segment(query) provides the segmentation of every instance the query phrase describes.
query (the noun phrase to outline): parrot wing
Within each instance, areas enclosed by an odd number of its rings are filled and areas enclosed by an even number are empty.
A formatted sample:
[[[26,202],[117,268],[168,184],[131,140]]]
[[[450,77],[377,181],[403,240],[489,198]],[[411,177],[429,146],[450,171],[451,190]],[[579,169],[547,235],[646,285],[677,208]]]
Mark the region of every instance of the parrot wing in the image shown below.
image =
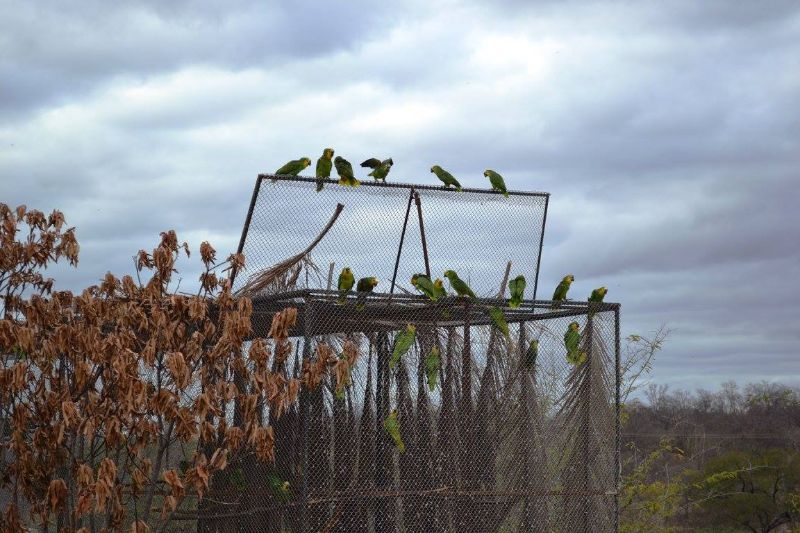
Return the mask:
[[[366,160],[359,165],[362,167],[375,169],[381,166],[382,162],[380,159],[376,158],[373,157]]]

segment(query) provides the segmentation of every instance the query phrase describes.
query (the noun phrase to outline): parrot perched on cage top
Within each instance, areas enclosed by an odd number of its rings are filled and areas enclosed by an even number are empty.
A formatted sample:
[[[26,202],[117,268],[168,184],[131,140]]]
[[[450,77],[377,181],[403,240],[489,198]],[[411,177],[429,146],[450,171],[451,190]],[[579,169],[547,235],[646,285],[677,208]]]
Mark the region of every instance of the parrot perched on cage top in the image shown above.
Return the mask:
[[[416,327],[412,324],[408,324],[405,330],[397,335],[395,339],[393,351],[389,363],[389,367],[392,368],[398,363],[403,355],[405,355],[414,343],[416,336]]]
[[[399,453],[405,452],[405,446],[401,436],[397,410],[392,410],[387,418],[384,420],[383,425],[384,428],[392,439]]]
[[[508,287],[511,294],[509,305],[512,308],[518,308],[521,304],[524,297],[524,292],[526,285],[526,281],[524,275],[520,275],[508,282]]]
[[[427,275],[419,273],[413,275],[411,279],[411,283],[414,287],[432,300],[436,300],[437,297],[434,284]]]
[[[355,283],[354,275],[349,267],[344,267],[341,272],[338,279],[337,288],[340,292],[340,297],[338,301],[340,303],[344,303],[346,294],[351,291]]]
[[[605,296],[607,292],[607,288],[603,286],[593,290],[588,299],[590,303],[590,308],[589,315],[590,317],[594,315],[595,311],[591,307],[592,307],[591,303],[594,302],[598,303],[602,303]]]
[[[492,307],[489,312],[490,317],[492,321],[494,327],[502,333],[507,340],[510,336],[509,327],[506,320],[502,310],[498,307]]]
[[[539,340],[533,339],[530,344],[525,354],[524,364],[528,368],[534,368],[535,366],[538,355],[539,344]]]
[[[352,165],[346,160],[340,156],[336,156],[334,163],[335,168],[340,179],[338,183],[342,185],[355,187],[361,184],[354,176]]]
[[[387,177],[393,165],[393,160],[390,158],[382,162],[380,166],[372,170],[368,175],[369,176],[373,177],[376,181],[380,180],[385,183]]]
[[[484,171],[484,176],[488,177],[493,190],[501,192],[505,197],[509,197],[503,177],[498,173],[492,170],[488,169]]]
[[[311,165],[311,160],[307,157],[303,157],[296,160],[292,160],[288,162],[277,170],[275,171],[275,175],[284,175],[297,176],[300,172],[306,168]],[[273,179],[273,184],[276,180]]]
[[[373,170],[368,175],[372,177],[376,180],[381,180],[385,182],[386,177],[393,165],[393,160],[390,158],[382,161],[376,158],[371,158],[361,163],[361,166],[370,168]]]
[[[558,307],[557,301],[558,302],[566,300],[567,293],[571,285],[574,281],[574,276],[571,274],[567,274],[561,281],[557,286],[554,292],[552,299],[554,302],[552,308]]]
[[[437,176],[439,180],[443,182],[446,188],[450,186],[455,186],[457,191],[461,191],[462,187],[460,183],[448,172],[438,165],[433,165],[431,168],[431,172]]]
[[[472,298],[476,298],[476,296],[469,286],[462,280],[458,276],[456,272],[452,270],[448,270],[444,272],[444,276],[448,278],[449,281],[452,288],[456,291],[459,296],[468,296]]]
[[[433,346],[425,360],[425,372],[430,392],[435,390],[438,373],[441,362],[439,347]]]
[[[378,278],[374,277],[365,277],[360,279],[359,278],[356,288],[357,292],[363,292],[368,293],[372,292],[374,288],[379,282]]]
[[[364,308],[364,302],[366,299],[366,294],[371,293],[379,281],[376,277],[365,277],[360,279],[359,279],[357,284],[356,289],[359,294],[357,303],[356,308],[360,310]]]
[[[443,298],[447,296],[446,290],[443,284],[443,280],[437,277],[433,283],[435,299]]]
[[[267,476],[268,485],[275,498],[280,502],[284,503],[288,502],[291,498],[290,485],[288,481],[283,481],[277,474],[270,472]]]
[[[325,182],[330,176],[332,168],[332,160],[334,152],[333,148],[325,148],[322,155],[318,160],[316,166],[316,179],[317,177],[316,187],[317,193],[323,189]]]
[[[608,291],[606,287],[603,286],[593,290],[591,294],[588,299],[589,302],[599,302],[597,303],[603,302],[603,300]]]
[[[581,335],[579,330],[579,326],[578,322],[572,321],[569,325],[564,335],[564,342],[567,353],[567,361],[577,366],[586,360],[586,353],[580,350]]]

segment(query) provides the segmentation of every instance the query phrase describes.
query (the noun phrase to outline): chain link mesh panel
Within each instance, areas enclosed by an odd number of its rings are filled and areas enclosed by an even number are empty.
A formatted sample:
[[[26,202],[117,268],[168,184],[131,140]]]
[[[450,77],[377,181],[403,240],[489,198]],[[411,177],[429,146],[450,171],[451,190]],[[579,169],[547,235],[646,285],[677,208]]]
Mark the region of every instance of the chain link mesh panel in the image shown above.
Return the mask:
[[[461,192],[444,188],[365,182],[357,188],[341,186],[331,181],[319,192],[315,192],[314,180],[309,178],[278,178],[263,174],[258,180],[241,247],[247,262],[246,270],[237,276],[235,289],[242,287],[251,276],[306,248],[321,232],[340,204],[344,207],[332,227],[309,254],[318,271],[312,270],[295,284],[304,288],[326,289],[329,264],[335,264],[334,289],[338,272],[345,266],[350,267],[356,278],[374,276],[381,280],[375,292],[391,292],[391,283],[401,238],[403,242],[397,274],[398,287],[411,290],[409,279],[415,273],[426,272],[420,226],[423,220],[431,277],[442,277],[445,269],[454,269],[478,295],[494,296],[507,262],[512,263],[514,273],[524,275],[533,288],[536,281],[548,194],[512,192],[508,198],[492,191],[465,189]],[[412,190],[419,195],[419,211],[415,199],[410,201]]]
[[[254,460],[236,467],[238,479],[213,488],[197,530],[369,532],[616,531],[619,476],[619,307],[615,304],[560,303],[527,299],[515,310],[504,299],[446,297],[435,301],[405,292],[343,295],[327,288],[327,273],[308,265],[253,297],[253,337],[267,337],[274,313],[290,307],[298,309],[298,320],[291,333],[292,353],[271,366],[287,380],[307,377],[316,367],[329,369],[318,386],[304,389],[298,401],[282,412],[262,412],[275,432],[275,463],[265,465]],[[346,204],[340,217],[312,253],[315,263],[333,262],[385,278],[392,274],[400,230],[410,192],[408,188],[368,187],[345,191],[329,186],[316,196],[306,180],[283,180],[258,186],[244,248],[251,275],[256,265],[273,265],[316,238],[337,203]],[[427,190],[420,192],[432,271],[450,268],[471,273],[470,282],[479,295],[496,294],[506,260],[512,262],[513,271],[535,279],[544,213],[544,196],[503,197],[496,194]],[[424,269],[424,259],[403,247],[398,282]],[[580,337],[578,357],[568,357],[563,334],[576,321]],[[486,229],[511,211],[528,216],[505,232]],[[508,325],[507,334],[497,327],[489,312],[499,307]],[[413,342],[405,353],[396,352],[410,325],[414,326]],[[406,234],[420,233],[410,216]],[[264,187],[271,188],[270,202],[262,201]],[[409,249],[421,246],[407,236]],[[529,248],[523,252],[506,239]],[[449,241],[448,232],[463,235]]]

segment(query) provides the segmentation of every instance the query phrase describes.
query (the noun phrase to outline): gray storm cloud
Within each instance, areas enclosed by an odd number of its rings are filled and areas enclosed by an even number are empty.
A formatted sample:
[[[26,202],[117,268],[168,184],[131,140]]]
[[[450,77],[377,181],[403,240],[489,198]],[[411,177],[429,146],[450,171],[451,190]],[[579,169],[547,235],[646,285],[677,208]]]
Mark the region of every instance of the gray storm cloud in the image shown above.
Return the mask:
[[[800,10],[794,2],[643,2],[635,5],[603,2],[470,2],[334,3],[182,2],[0,2],[0,202],[64,211],[83,245],[80,268],[54,268],[61,287],[76,289],[98,280],[107,271],[129,273],[136,249],[153,247],[160,231],[173,228],[195,248],[208,238],[223,255],[235,249],[256,175],[301,155],[315,159],[327,145],[355,163],[372,155],[391,155],[395,161],[390,180],[433,183],[430,164],[440,163],[468,186],[485,186],[484,168],[498,169],[512,188],[552,192],[540,281],[544,297],[567,271],[577,276],[571,297],[584,299],[594,286],[608,285],[610,300],[623,302],[623,333],[646,333],[664,323],[675,330],[657,364],[654,379],[684,387],[711,386],[726,380],[776,380],[800,385],[797,353],[800,289],[800,213]],[[187,285],[197,276],[196,263],[189,261],[183,274]]]

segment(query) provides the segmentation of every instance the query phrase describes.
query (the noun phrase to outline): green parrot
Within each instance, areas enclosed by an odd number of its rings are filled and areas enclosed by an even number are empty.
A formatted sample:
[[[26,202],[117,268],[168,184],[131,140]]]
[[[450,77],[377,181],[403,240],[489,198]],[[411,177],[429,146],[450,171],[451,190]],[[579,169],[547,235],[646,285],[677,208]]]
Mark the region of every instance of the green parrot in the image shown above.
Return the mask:
[[[360,185],[360,182],[354,177],[352,165],[346,160],[340,156],[336,156],[334,163],[335,168],[340,179],[338,183],[341,185],[352,186],[354,187]]]
[[[440,357],[440,351],[437,346],[433,346],[425,360],[425,369],[428,385],[431,392],[435,390],[438,373],[441,362]]]
[[[525,355],[525,359],[524,363],[527,368],[535,368],[536,360],[538,356],[539,341],[535,339],[531,341]]]
[[[442,279],[436,278],[433,284],[434,288],[434,293],[436,301],[441,298],[447,297],[447,292],[444,287]]]
[[[508,340],[510,337],[509,327],[507,323],[502,310],[498,307],[492,307],[489,312],[490,317],[495,328],[497,328],[505,337]]]
[[[380,180],[385,183],[386,177],[393,165],[393,161],[391,158],[381,161],[376,158],[371,158],[361,163],[361,167],[368,167],[373,170],[368,175],[372,177],[377,181]]]
[[[325,148],[322,155],[318,160],[316,166],[316,187],[317,193],[323,189],[325,182],[330,176],[332,168],[332,160],[334,152],[333,148]]]
[[[567,293],[571,285],[574,281],[574,276],[571,274],[566,275],[555,289],[552,300],[554,301],[552,308],[554,309],[558,307],[558,302],[566,300]]]
[[[490,182],[492,186],[492,189],[500,192],[506,197],[510,196],[509,195],[506,188],[503,177],[495,171],[487,169],[484,173],[484,176],[489,177]]]
[[[524,292],[526,285],[526,281],[524,275],[519,275],[513,279],[508,283],[508,287],[511,294],[509,305],[512,308],[518,308],[521,304],[524,296]]]
[[[608,291],[604,286],[593,290],[588,300],[590,302],[596,302],[601,303]]]
[[[430,298],[430,299],[435,301],[437,298],[435,287],[428,276],[424,274],[419,273],[413,275],[411,279],[411,284],[419,291]]]
[[[364,302],[366,299],[366,294],[371,293],[379,281],[376,277],[366,277],[359,279],[359,280],[356,286],[356,289],[359,294],[358,298],[358,302],[356,306],[357,309],[360,310],[364,308]]]
[[[586,353],[580,350],[581,335],[579,329],[579,323],[572,321],[569,325],[564,335],[564,344],[567,351],[567,361],[576,366],[582,364],[586,359]]]
[[[268,473],[267,478],[268,484],[273,494],[278,501],[284,503],[288,502],[291,498],[290,485],[288,481],[283,481],[276,473]]]
[[[275,171],[275,175],[282,175],[297,176],[300,172],[306,168],[311,165],[311,160],[307,157],[302,157],[302,158],[295,160],[290,161]],[[274,178],[271,182],[275,182]]]
[[[392,368],[399,362],[402,356],[406,354],[413,344],[416,336],[416,327],[412,324],[408,324],[405,330],[396,336],[393,351],[389,363],[389,367]]]
[[[431,172],[437,176],[439,180],[443,182],[445,187],[447,188],[451,185],[455,187],[457,191],[461,191],[462,187],[458,181],[448,172],[438,165],[433,165],[431,168]]]
[[[340,297],[338,301],[339,304],[344,304],[345,300],[346,294],[351,291],[353,287],[355,282],[353,273],[349,267],[342,268],[342,270],[338,278],[337,288],[340,292]]]
[[[592,302],[602,303],[605,296],[608,291],[606,287],[603,286],[596,289],[594,289],[588,299],[589,303],[590,301],[590,310],[589,315],[592,316],[594,315],[594,311],[592,309],[591,301]]]
[[[401,436],[397,410],[392,410],[388,417],[384,420],[383,425],[384,428],[393,440],[398,452],[402,453],[405,452],[405,446]]]
[[[472,298],[476,298],[475,294],[465,282],[459,278],[456,272],[452,270],[448,270],[444,272],[444,276],[448,278],[449,281],[452,288],[456,291],[459,296],[468,296]]]

